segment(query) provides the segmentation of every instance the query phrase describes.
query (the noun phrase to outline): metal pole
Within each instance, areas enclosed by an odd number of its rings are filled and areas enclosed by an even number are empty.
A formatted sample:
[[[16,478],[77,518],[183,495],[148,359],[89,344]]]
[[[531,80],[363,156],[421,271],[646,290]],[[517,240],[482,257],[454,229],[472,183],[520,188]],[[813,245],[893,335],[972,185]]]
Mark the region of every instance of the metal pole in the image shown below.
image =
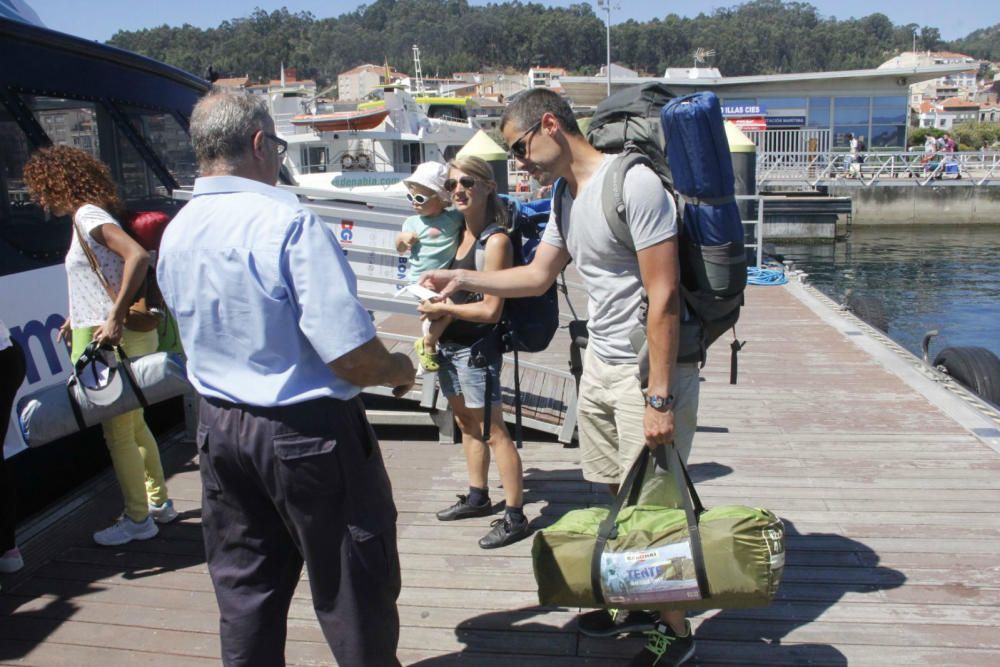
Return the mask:
[[[611,45],[610,41],[611,19],[611,0],[607,0],[605,5],[607,14],[607,95],[611,96],[611,51],[610,53]]]

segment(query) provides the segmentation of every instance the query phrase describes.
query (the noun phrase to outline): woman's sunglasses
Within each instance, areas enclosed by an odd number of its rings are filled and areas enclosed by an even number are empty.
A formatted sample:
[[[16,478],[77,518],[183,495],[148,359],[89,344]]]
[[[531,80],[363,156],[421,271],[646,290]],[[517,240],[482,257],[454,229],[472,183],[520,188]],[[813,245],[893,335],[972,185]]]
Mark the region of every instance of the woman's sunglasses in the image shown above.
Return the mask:
[[[470,189],[475,186],[477,179],[470,176],[463,176],[458,179],[450,178],[446,180],[443,185],[444,189],[449,192],[453,192],[459,183],[462,185],[464,189]]]
[[[407,193],[406,197],[409,202],[422,206],[432,199],[430,197],[419,193],[417,194]]]

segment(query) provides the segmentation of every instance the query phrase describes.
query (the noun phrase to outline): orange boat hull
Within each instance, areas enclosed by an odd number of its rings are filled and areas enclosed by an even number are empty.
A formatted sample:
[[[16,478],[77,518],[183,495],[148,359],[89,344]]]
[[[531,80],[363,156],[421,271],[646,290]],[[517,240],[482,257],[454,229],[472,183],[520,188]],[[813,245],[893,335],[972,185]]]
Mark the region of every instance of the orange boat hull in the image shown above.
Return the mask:
[[[292,124],[299,126],[306,125],[318,131],[352,131],[373,129],[382,123],[390,111],[383,109],[374,110],[338,112],[325,114],[295,116],[291,120]]]

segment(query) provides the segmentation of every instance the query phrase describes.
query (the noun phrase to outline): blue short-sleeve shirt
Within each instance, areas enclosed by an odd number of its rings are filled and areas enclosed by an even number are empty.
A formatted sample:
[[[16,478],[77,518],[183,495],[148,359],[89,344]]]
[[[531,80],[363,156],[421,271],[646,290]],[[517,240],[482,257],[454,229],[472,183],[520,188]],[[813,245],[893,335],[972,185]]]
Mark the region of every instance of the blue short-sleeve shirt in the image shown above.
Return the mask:
[[[327,364],[369,341],[376,333],[369,314],[357,299],[356,280],[333,233],[325,223],[299,203],[295,194],[250,179],[228,176],[197,178],[192,199],[172,220],[163,236],[157,264],[157,278],[166,302],[176,318],[188,361],[188,376],[200,394],[232,402],[263,406],[288,405],[321,397],[346,399],[355,396],[361,389],[336,376]]]

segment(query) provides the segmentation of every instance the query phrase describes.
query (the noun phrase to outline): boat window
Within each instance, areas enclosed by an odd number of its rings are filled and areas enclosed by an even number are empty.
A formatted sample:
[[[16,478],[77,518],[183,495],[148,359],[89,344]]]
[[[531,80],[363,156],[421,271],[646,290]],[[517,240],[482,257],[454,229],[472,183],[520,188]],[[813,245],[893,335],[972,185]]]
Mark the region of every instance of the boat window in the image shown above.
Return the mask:
[[[328,157],[328,148],[325,146],[307,146],[301,148],[301,171],[306,174],[315,173],[323,173],[327,171],[329,162]]]
[[[155,175],[132,144],[116,126],[114,133],[118,154],[118,164],[120,165],[122,193],[126,202],[156,198],[165,198],[169,195],[167,190]]]
[[[70,219],[48,220],[39,206],[32,203],[23,182],[23,168],[30,154],[30,143],[19,126],[0,104],[0,199],[0,277],[61,263],[70,240]]]
[[[197,164],[189,134],[171,113],[133,108],[127,108],[126,114],[130,121],[181,186],[186,187],[192,186],[197,175]]]
[[[24,95],[23,99],[25,103],[33,112],[37,120],[53,144],[73,146],[91,153],[94,157],[101,158],[97,114],[94,104],[82,101],[41,96],[32,96]]]

